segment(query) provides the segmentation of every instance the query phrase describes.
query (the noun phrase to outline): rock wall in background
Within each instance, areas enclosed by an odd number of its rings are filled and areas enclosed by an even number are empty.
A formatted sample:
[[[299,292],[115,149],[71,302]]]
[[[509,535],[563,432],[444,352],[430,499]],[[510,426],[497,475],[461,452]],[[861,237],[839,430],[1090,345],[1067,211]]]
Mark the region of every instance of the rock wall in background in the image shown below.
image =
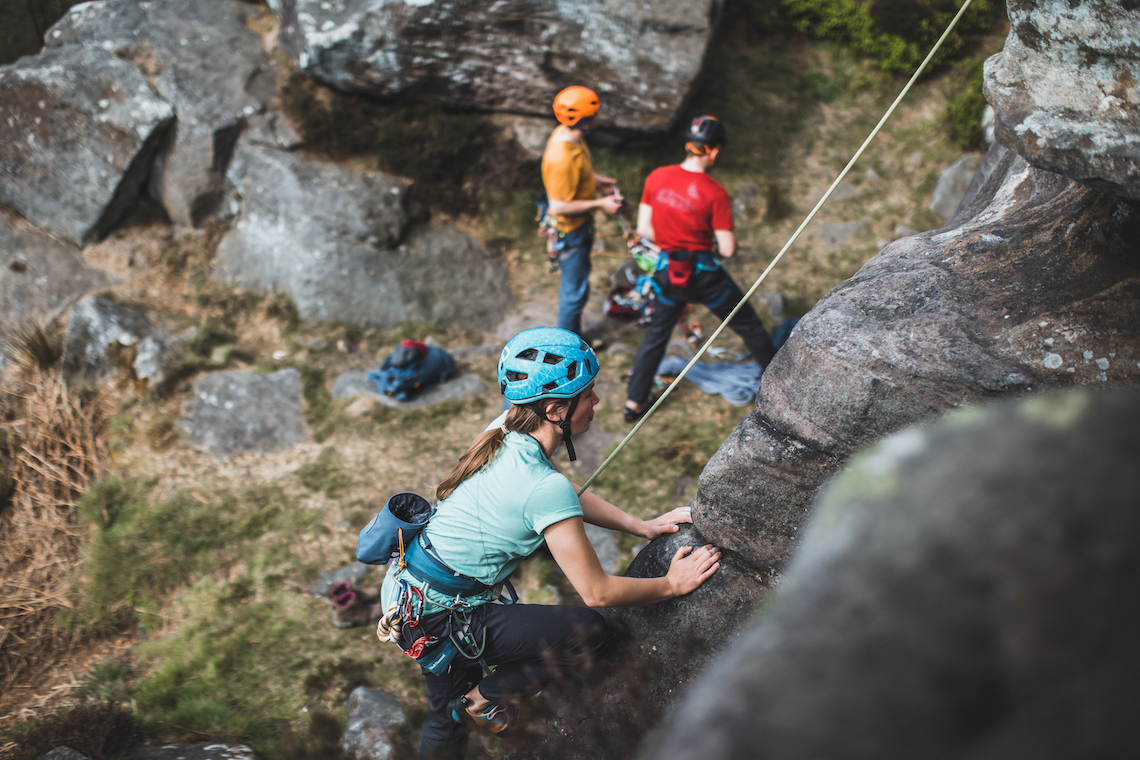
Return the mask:
[[[1140,213],[1132,202],[1088,188],[1061,175],[1031,167],[1019,156],[998,146],[990,150],[988,179],[964,204],[949,227],[897,240],[814,306],[764,373],[756,410],[730,436],[704,470],[693,506],[696,527],[708,538],[760,568],[776,569],[787,561],[815,490],[851,453],[886,434],[954,408],[1009,393],[1024,393],[1077,384],[1097,385],[1140,380],[1140,258],[1135,255],[1140,233]]]
[[[452,107],[550,116],[553,97],[562,87],[584,83],[596,89],[603,100],[601,124],[637,131],[662,131],[671,125],[694,86],[721,9],[721,0],[686,2],[679,0],[504,0],[492,3],[464,0],[395,3],[370,0],[270,0],[282,19],[281,44],[292,54],[299,67],[338,89],[386,97],[405,95]]]
[[[985,66],[985,96],[995,110],[997,139],[1023,155],[1034,166],[1055,171],[1091,186],[1140,201],[1140,4],[1115,0],[1010,0],[1008,7],[1011,29],[1003,52],[992,57]]]
[[[233,0],[195,0],[189,3],[172,0],[106,0],[96,3],[85,3],[71,10],[47,35],[47,47],[94,46],[135,64],[145,76],[147,85],[173,107],[178,116],[171,137],[158,158],[151,181],[154,196],[160,199],[172,221],[179,226],[196,226],[215,210],[222,198],[225,173],[244,120],[263,110],[276,91],[275,72],[257,36],[245,26],[255,11],[250,4]]]
[[[215,276],[254,291],[280,290],[293,298],[303,319],[310,321],[340,321],[389,329],[410,321],[485,329],[497,323],[512,299],[502,258],[452,227],[412,223],[403,207],[406,182],[381,173],[321,161],[241,140],[230,173],[232,189],[228,212],[237,216],[219,246]]]
[[[151,164],[176,116],[171,104],[154,93],[136,66],[97,46],[74,46],[55,48],[0,68],[0,202],[15,210],[38,227],[78,246],[103,237],[133,208],[149,176]]]

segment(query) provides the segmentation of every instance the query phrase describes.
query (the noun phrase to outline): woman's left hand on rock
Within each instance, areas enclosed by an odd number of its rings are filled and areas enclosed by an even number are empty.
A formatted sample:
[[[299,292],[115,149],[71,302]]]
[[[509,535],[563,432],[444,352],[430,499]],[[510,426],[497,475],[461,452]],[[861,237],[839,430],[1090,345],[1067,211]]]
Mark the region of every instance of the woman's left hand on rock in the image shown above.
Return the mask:
[[[650,541],[660,535],[677,532],[681,523],[692,523],[691,508],[687,506],[674,509],[656,518],[643,522],[644,529],[642,536]]]

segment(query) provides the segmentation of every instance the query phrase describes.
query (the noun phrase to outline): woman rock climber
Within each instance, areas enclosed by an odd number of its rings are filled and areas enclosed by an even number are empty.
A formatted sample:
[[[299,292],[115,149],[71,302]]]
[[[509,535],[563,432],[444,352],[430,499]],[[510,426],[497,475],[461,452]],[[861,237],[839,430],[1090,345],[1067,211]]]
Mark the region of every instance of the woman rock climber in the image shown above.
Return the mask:
[[[564,668],[586,661],[604,642],[607,632],[603,617],[592,608],[503,603],[494,589],[545,541],[554,559],[588,607],[636,606],[660,601],[692,592],[719,569],[720,552],[712,546],[679,548],[665,577],[631,578],[606,575],[585,533],[584,522],[652,539],[692,520],[686,507],[645,522],[587,491],[580,496],[552,462],[555,451],[564,442],[573,461],[573,437],[588,432],[598,399],[593,386],[600,367],[593,351],[575,333],[557,328],[533,328],[519,333],[506,344],[497,366],[500,389],[511,405],[502,424],[480,435],[437,489],[438,509],[418,537],[409,542],[404,569],[392,567],[385,578],[382,595],[385,609],[401,611],[402,619],[393,629],[395,640],[424,666],[430,712],[424,726],[421,758],[463,757],[471,725],[499,734],[518,713],[512,704],[541,690]]]

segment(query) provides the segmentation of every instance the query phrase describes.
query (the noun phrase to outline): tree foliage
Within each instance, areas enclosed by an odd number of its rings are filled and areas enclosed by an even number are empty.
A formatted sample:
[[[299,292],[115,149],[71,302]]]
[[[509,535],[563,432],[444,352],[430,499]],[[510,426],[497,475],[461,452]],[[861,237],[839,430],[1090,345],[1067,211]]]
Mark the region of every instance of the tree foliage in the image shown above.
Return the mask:
[[[783,7],[792,17],[797,28],[816,37],[839,40],[876,59],[886,72],[907,75],[914,71],[960,8],[958,0],[782,0]],[[1001,6],[994,0],[974,0],[954,31],[947,39],[932,62],[934,66],[956,59],[967,49],[971,37],[989,31]]]

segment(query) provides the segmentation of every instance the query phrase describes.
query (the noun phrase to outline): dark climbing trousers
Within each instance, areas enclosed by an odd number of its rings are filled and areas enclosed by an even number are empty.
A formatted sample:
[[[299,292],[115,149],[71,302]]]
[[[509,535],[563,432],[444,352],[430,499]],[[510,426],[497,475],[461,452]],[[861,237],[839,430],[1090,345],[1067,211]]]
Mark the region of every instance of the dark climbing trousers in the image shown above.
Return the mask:
[[[744,295],[742,291],[722,268],[694,272],[687,288],[678,288],[669,284],[667,273],[663,270],[657,273],[655,280],[661,288],[645,336],[637,353],[627,390],[627,399],[643,406],[647,403],[654,376],[668,345],[668,341],[686,303],[701,303],[718,318],[724,320]],[[745,304],[729,324],[730,328],[742,338],[752,356],[763,370],[769,364],[777,351],[751,304]]]
[[[515,604],[508,605],[486,604],[475,609],[473,631],[476,642],[481,640],[484,628],[487,632],[484,659],[496,668],[485,678],[479,663],[457,657],[448,672],[441,676],[425,673],[430,714],[425,721],[421,746],[421,758],[428,760],[461,760],[465,754],[470,728],[453,720],[448,709],[449,703],[478,685],[483,696],[493,703],[516,700],[536,695],[568,667],[587,661],[605,642],[607,631],[604,619],[597,611],[581,607]],[[417,629],[419,635],[439,636],[447,626],[447,613],[437,613],[423,618]]]

